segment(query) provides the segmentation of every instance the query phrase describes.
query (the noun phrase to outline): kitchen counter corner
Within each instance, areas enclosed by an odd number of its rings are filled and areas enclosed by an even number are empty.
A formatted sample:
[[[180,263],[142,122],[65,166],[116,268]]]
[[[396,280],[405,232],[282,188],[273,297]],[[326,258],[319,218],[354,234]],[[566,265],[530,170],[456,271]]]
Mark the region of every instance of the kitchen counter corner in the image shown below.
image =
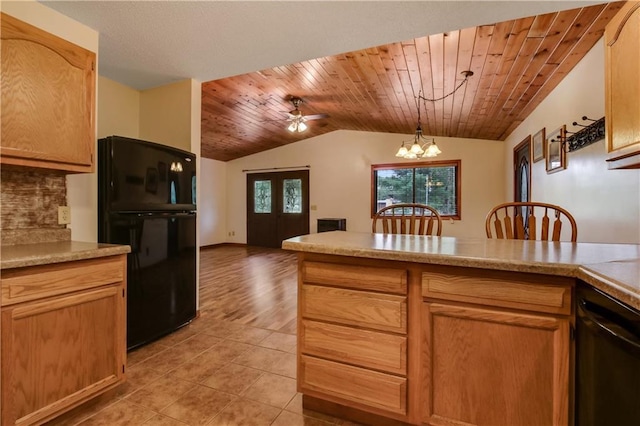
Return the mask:
[[[108,256],[128,253],[131,251],[129,245],[118,245],[88,242],[67,241],[53,242],[33,244],[3,245],[0,249],[0,270],[49,264],[80,260],[104,257]]]

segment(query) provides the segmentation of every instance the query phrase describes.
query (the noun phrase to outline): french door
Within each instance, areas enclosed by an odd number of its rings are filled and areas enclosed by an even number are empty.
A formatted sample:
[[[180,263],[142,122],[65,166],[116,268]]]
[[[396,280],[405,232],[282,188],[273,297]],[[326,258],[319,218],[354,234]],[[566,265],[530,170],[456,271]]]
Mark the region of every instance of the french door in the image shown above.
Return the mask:
[[[281,247],[282,241],[293,236],[309,234],[309,171],[305,170],[293,171],[247,174],[247,244],[256,246],[273,247]]]

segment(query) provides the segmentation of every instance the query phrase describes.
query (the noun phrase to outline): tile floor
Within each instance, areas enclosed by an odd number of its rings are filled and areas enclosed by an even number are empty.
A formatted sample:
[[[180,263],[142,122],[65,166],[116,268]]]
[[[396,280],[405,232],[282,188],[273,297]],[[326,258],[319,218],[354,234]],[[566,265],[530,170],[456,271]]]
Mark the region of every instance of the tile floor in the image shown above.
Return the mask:
[[[127,381],[117,392],[116,396],[103,401],[71,419],[66,419],[63,424],[87,426],[100,425],[156,425],[161,426],[196,425],[289,426],[354,425],[347,421],[302,409],[301,394],[296,392],[296,336],[292,335],[215,319],[200,317],[189,325],[162,339],[129,353],[128,358]]]

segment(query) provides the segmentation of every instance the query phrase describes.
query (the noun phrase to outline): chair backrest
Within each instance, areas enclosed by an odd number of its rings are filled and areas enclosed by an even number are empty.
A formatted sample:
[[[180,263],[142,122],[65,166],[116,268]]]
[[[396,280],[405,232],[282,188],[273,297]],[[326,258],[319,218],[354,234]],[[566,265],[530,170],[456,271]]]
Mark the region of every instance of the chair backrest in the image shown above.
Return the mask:
[[[397,234],[430,235],[440,236],[442,229],[442,221],[440,216],[436,210],[430,206],[422,204],[412,203],[403,203],[399,204],[395,204],[381,208],[373,217],[372,228],[372,233]],[[377,226],[380,222],[381,230],[377,230]]]
[[[575,220],[569,212],[558,206],[550,204],[537,202],[509,202],[494,207],[487,216],[485,223],[487,237],[501,239],[518,239],[552,241],[560,241],[562,230],[563,222],[567,222],[571,229],[571,242],[577,242],[577,226]],[[495,230],[495,236],[491,233]]]

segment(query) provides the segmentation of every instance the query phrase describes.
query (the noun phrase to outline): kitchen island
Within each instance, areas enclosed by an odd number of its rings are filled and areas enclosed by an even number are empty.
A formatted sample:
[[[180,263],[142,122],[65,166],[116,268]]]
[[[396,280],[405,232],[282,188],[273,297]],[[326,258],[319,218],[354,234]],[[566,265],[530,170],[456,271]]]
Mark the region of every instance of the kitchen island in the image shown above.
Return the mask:
[[[306,407],[369,423],[446,424],[570,424],[572,420],[572,328],[574,323],[573,292],[578,281],[585,282],[636,308],[640,307],[640,245],[625,244],[557,243],[530,241],[372,234],[336,231],[292,238],[283,242],[282,248],[299,252],[298,312],[298,387]]]

